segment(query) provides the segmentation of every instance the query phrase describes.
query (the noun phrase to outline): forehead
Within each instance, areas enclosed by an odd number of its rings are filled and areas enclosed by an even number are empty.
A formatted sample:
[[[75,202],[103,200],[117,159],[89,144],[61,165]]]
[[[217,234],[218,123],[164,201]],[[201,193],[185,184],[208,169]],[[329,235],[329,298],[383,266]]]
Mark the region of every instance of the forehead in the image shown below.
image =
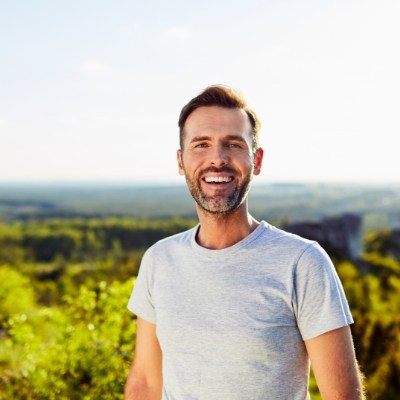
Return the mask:
[[[188,116],[184,126],[185,140],[189,140],[193,137],[199,135],[230,135],[234,134],[243,136],[245,138],[250,140],[251,125],[245,110],[236,108],[235,109],[216,106],[204,106],[196,109]]]

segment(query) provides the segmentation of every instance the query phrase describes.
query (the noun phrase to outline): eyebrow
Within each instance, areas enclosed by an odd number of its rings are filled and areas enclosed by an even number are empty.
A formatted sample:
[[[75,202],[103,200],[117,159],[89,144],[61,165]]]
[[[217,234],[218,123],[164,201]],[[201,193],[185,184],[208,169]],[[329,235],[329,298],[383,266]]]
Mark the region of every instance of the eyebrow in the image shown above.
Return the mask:
[[[238,135],[228,135],[223,138],[223,139],[228,140],[234,140],[239,141],[245,143],[247,143],[245,139],[242,137]],[[202,141],[212,140],[213,139],[209,136],[195,136],[191,141],[190,143]]]
[[[195,136],[191,141],[190,143],[202,141],[211,140],[211,137],[209,136]]]
[[[232,140],[241,141],[239,142],[247,143],[245,139],[241,136],[237,135],[229,135],[224,138],[228,140]]]

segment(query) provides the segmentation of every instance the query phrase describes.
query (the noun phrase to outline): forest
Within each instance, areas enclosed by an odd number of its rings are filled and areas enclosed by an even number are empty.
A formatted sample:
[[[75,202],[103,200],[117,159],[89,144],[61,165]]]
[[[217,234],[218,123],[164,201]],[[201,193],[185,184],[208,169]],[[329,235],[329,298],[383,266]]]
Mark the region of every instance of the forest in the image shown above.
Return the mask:
[[[135,317],[125,307],[134,284],[144,250],[159,239],[194,226],[198,221],[181,217],[158,219],[126,217],[81,217],[14,220],[0,222],[0,399],[122,399],[124,385],[135,348]],[[358,361],[366,380],[368,400],[394,400],[400,398],[400,265],[399,256],[400,244],[398,231],[382,228],[365,232],[363,238],[363,252],[359,261],[349,260],[338,254],[330,254],[342,282],[356,323],[351,326]],[[310,390],[313,400],[321,399],[314,379],[311,375]]]

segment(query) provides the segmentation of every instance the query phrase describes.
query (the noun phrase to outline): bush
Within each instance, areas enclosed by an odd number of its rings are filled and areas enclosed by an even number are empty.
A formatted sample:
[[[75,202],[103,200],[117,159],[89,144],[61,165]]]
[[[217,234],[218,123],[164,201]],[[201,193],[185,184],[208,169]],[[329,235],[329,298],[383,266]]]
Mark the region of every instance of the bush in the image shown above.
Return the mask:
[[[109,285],[102,281],[95,290],[89,290],[85,285],[81,285],[78,296],[74,298],[65,295],[63,307],[42,308],[28,317],[16,314],[8,320],[6,326],[8,337],[3,340],[6,349],[2,353],[2,365],[3,387],[0,398],[53,399],[100,399],[111,400],[123,398],[123,390],[132,356],[135,333],[135,326],[132,316],[125,306],[133,285],[133,279],[122,283],[116,281]]]

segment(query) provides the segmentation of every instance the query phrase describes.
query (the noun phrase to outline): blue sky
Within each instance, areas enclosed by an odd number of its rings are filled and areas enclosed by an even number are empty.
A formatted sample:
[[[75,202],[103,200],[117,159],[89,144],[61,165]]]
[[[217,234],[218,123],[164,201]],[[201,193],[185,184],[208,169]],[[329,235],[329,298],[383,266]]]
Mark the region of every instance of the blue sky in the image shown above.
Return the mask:
[[[397,49],[400,36],[400,1],[217,1],[210,3],[188,1],[115,1],[4,1],[0,18],[0,181],[183,181],[177,172],[175,154],[178,144],[177,119],[182,105],[210,84],[222,83],[240,90],[262,121],[261,142],[265,152],[264,167],[258,181],[400,182],[400,171],[398,159],[399,134],[400,53]]]

